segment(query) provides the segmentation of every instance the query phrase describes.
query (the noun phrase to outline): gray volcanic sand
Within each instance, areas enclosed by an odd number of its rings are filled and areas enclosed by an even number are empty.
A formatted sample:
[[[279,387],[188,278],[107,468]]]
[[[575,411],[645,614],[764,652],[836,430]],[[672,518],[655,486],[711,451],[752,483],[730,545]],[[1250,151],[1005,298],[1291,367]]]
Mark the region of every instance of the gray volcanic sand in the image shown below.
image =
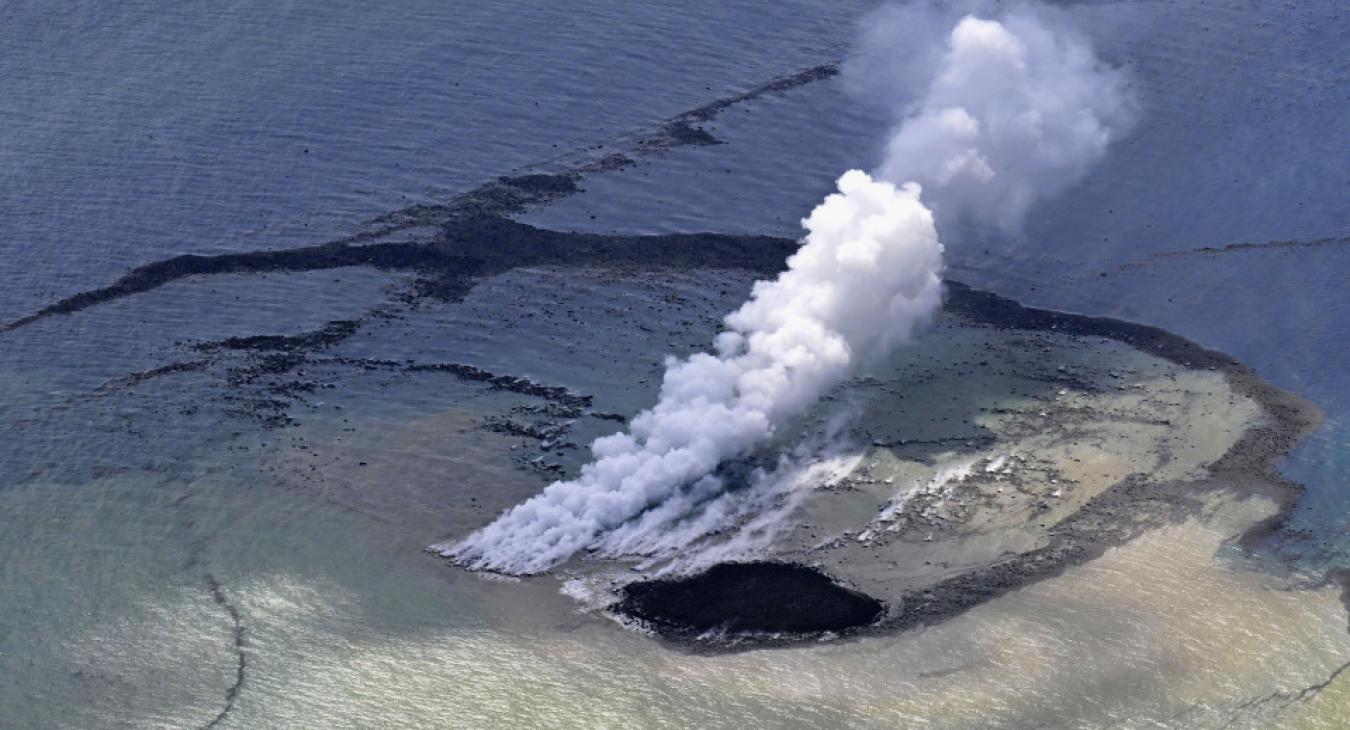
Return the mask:
[[[834,413],[850,414],[844,453],[831,461],[829,475],[805,486],[806,495],[774,529],[771,546],[759,553],[726,548],[748,537],[742,533],[711,537],[674,561],[674,573],[686,573],[721,559],[770,559],[811,565],[890,605],[877,630],[894,630],[939,621],[990,598],[1096,556],[1151,529],[1209,511],[1225,485],[1212,480],[1207,468],[1233,449],[1249,427],[1268,420],[1258,401],[1233,389],[1222,371],[1189,369],[1111,339],[1043,331],[1012,331],[979,325],[945,314],[920,340],[833,392],[799,430],[823,427]],[[1282,496],[1285,485],[1271,483],[1259,496]],[[1235,494],[1253,494],[1252,484],[1233,484]],[[602,571],[608,581],[631,580]]]
[[[928,334],[922,346],[902,353],[903,362],[891,373],[850,386],[868,392],[860,425],[873,441],[858,469],[834,487],[815,491],[803,506],[800,525],[779,549],[782,557],[817,564],[867,592],[895,603],[924,591],[938,581],[1044,547],[1057,527],[1092,499],[1128,479],[1158,485],[1198,478],[1206,465],[1221,457],[1262,413],[1256,402],[1232,392],[1221,373],[1191,371],[1109,340],[1042,333],[1012,333],[947,324]],[[1142,509],[1119,517],[1125,523],[1152,516]],[[1101,526],[1099,539],[1113,541],[1113,526]]]

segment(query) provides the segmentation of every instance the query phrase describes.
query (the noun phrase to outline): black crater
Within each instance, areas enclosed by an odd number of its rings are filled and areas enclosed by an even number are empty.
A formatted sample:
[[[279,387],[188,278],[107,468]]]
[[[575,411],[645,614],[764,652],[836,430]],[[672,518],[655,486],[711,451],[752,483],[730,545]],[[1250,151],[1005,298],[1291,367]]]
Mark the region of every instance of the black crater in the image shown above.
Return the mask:
[[[884,605],[872,597],[840,585],[821,572],[801,565],[771,562],[722,563],[691,577],[637,582],[623,587],[623,600],[613,609],[619,614],[643,620],[667,638],[690,638],[715,630],[729,634],[792,633],[809,634],[849,629],[871,623],[881,614]]]

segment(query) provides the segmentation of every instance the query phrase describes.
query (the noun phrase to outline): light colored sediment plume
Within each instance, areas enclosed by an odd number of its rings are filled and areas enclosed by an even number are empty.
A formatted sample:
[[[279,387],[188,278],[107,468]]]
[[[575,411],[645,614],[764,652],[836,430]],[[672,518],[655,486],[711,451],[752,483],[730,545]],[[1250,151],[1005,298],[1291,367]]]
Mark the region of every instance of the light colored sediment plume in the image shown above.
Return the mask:
[[[803,222],[807,237],[776,280],[756,283],[750,300],[725,318],[726,331],[717,336],[713,352],[668,359],[658,404],[634,417],[629,431],[597,439],[591,447],[594,458],[575,479],[558,481],[461,542],[434,548],[469,568],[519,574],[542,572],[585,548],[616,552],[606,541],[622,525],[622,544],[652,544],[630,526],[640,515],[642,530],[664,530],[700,510],[717,506],[725,485],[715,472],[725,461],[748,455],[788,419],[805,411],[852,373],[860,360],[885,354],[929,320],[941,304],[942,245],[924,195],[954,215],[981,214],[1004,226],[1015,226],[1034,201],[1073,182],[1101,155],[1126,109],[1117,75],[1097,62],[1085,44],[1056,32],[1027,11],[998,20],[963,17],[943,40],[936,70],[898,123],[876,176],[854,169],[840,176],[837,188]]]

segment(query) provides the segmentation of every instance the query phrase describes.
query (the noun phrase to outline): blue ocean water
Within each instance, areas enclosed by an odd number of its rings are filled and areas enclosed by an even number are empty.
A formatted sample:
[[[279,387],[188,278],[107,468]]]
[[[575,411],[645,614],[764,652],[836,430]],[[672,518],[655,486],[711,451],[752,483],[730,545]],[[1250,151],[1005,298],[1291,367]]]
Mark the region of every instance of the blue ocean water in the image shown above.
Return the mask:
[[[484,181],[601,141],[797,69],[841,58],[872,3],[443,2],[369,3],[78,1],[0,3],[0,322],[112,280],[132,267],[178,254],[275,249],[331,240],[405,204],[443,201]],[[1034,304],[1153,323],[1234,355],[1323,408],[1327,424],[1289,457],[1283,471],[1310,487],[1292,527],[1267,547],[1312,571],[1350,562],[1350,314],[1343,288],[1350,277],[1350,82],[1345,63],[1346,13],[1335,0],[1282,4],[1196,1],[1067,3],[1065,10],[1133,80],[1142,102],[1141,123],[1081,185],[1033,212],[1024,236],[1013,238],[963,231],[947,237],[952,277]],[[72,626],[139,615],[141,594],[161,598],[182,587],[202,594],[197,573],[184,576],[180,547],[199,550],[229,584],[248,586],[253,573],[292,577],[340,561],[353,572],[332,591],[396,626],[399,639],[440,625],[443,604],[476,630],[478,594],[429,569],[410,582],[385,570],[379,550],[415,552],[469,510],[448,492],[396,493],[418,507],[416,517],[378,503],[389,494],[354,495],[289,483],[279,503],[263,494],[277,464],[312,448],[299,437],[255,437],[246,425],[207,418],[205,410],[232,405],[212,378],[192,372],[119,398],[89,398],[110,380],[187,356],[178,342],[308,329],[377,304],[399,277],[359,268],[302,274],[197,279],[0,335],[0,492],[10,492],[0,534],[33,535],[31,547],[4,556],[0,577],[0,668],[49,680],[28,640],[43,632],[57,643]],[[644,233],[701,230],[790,235],[843,169],[873,165],[890,119],[880,105],[850,96],[837,78],[733,107],[706,126],[724,145],[682,148],[584,181],[585,192],[521,216],[527,222],[563,229]],[[476,315],[497,305],[486,291],[453,315],[416,311],[403,324],[369,328],[344,346],[344,355],[448,358],[525,374],[548,366],[561,330],[520,328],[518,358],[478,344],[494,334]],[[412,387],[395,376],[368,374],[345,382],[350,393],[308,395],[317,430],[370,441],[447,403],[477,414],[503,404],[459,386]],[[630,304],[663,326],[661,346],[687,352],[682,316],[658,308],[687,293],[702,318],[738,300],[747,282],[680,282]],[[65,673],[36,693],[0,684],[0,699],[30,701],[35,725],[74,701],[108,712],[103,684]],[[589,392],[601,378],[644,377],[602,405],[619,411],[650,400],[649,372],[601,371],[580,360],[552,368],[558,383]],[[306,598],[258,591],[251,607],[262,619]],[[202,711],[209,720],[229,673],[215,665]],[[394,593],[426,601],[404,612],[379,598]],[[291,640],[262,633],[256,650],[267,670],[267,649]],[[199,596],[203,624],[220,619],[208,597]],[[380,530],[356,519],[371,502]],[[439,330],[455,331],[427,345],[410,340]],[[43,615],[44,600],[69,613]],[[636,350],[644,337],[611,343]],[[88,664],[117,662],[95,652]]]
[[[423,0],[392,7],[368,3],[174,2],[142,0],[112,5],[95,2],[12,2],[0,9],[0,255],[12,264],[0,300],[0,318],[9,319],[46,302],[105,281],[132,266],[172,255],[293,246],[332,239],[371,217],[417,202],[436,202],[492,177],[661,119],[732,91],[840,54],[852,33],[851,21],[868,3],[775,3],[751,9],[710,2],[687,4],[605,2],[451,3]]]

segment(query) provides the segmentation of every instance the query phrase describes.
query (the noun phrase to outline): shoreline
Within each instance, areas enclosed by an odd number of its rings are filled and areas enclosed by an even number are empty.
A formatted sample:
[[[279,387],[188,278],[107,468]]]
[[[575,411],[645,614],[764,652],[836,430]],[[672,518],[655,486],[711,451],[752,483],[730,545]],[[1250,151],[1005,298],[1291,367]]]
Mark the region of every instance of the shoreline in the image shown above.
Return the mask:
[[[758,632],[709,636],[703,627],[683,626],[654,615],[649,605],[633,611],[630,596],[608,610],[627,620],[634,620],[674,647],[698,653],[719,653],[803,645],[824,638],[846,639],[893,634],[942,623],[997,598],[1089,562],[1147,532],[1198,515],[1204,507],[1202,496],[1222,490],[1241,498],[1261,496],[1274,502],[1275,513],[1248,526],[1232,540],[1248,555],[1287,521],[1305,487],[1279,475],[1274,464],[1323,422],[1321,411],[1310,401],[1272,385],[1240,360],[1156,327],[1115,319],[1030,307],[1005,297],[947,280],[943,310],[970,325],[1010,331],[1042,331],[1065,335],[1110,339],[1188,370],[1221,372],[1235,394],[1252,399],[1260,408],[1264,418],[1247,428],[1220,458],[1207,464],[1203,478],[1155,482],[1135,474],[1107,488],[1045,532],[1046,544],[1012,557],[966,571],[901,596],[892,610],[876,622],[808,633]],[[654,579],[628,584],[642,592],[658,586],[673,594],[671,583],[707,584],[709,573],[723,563],[684,579]],[[831,572],[788,559],[779,564],[811,571],[849,591],[857,587]],[[1322,583],[1340,583],[1350,631],[1350,570],[1326,577]]]

